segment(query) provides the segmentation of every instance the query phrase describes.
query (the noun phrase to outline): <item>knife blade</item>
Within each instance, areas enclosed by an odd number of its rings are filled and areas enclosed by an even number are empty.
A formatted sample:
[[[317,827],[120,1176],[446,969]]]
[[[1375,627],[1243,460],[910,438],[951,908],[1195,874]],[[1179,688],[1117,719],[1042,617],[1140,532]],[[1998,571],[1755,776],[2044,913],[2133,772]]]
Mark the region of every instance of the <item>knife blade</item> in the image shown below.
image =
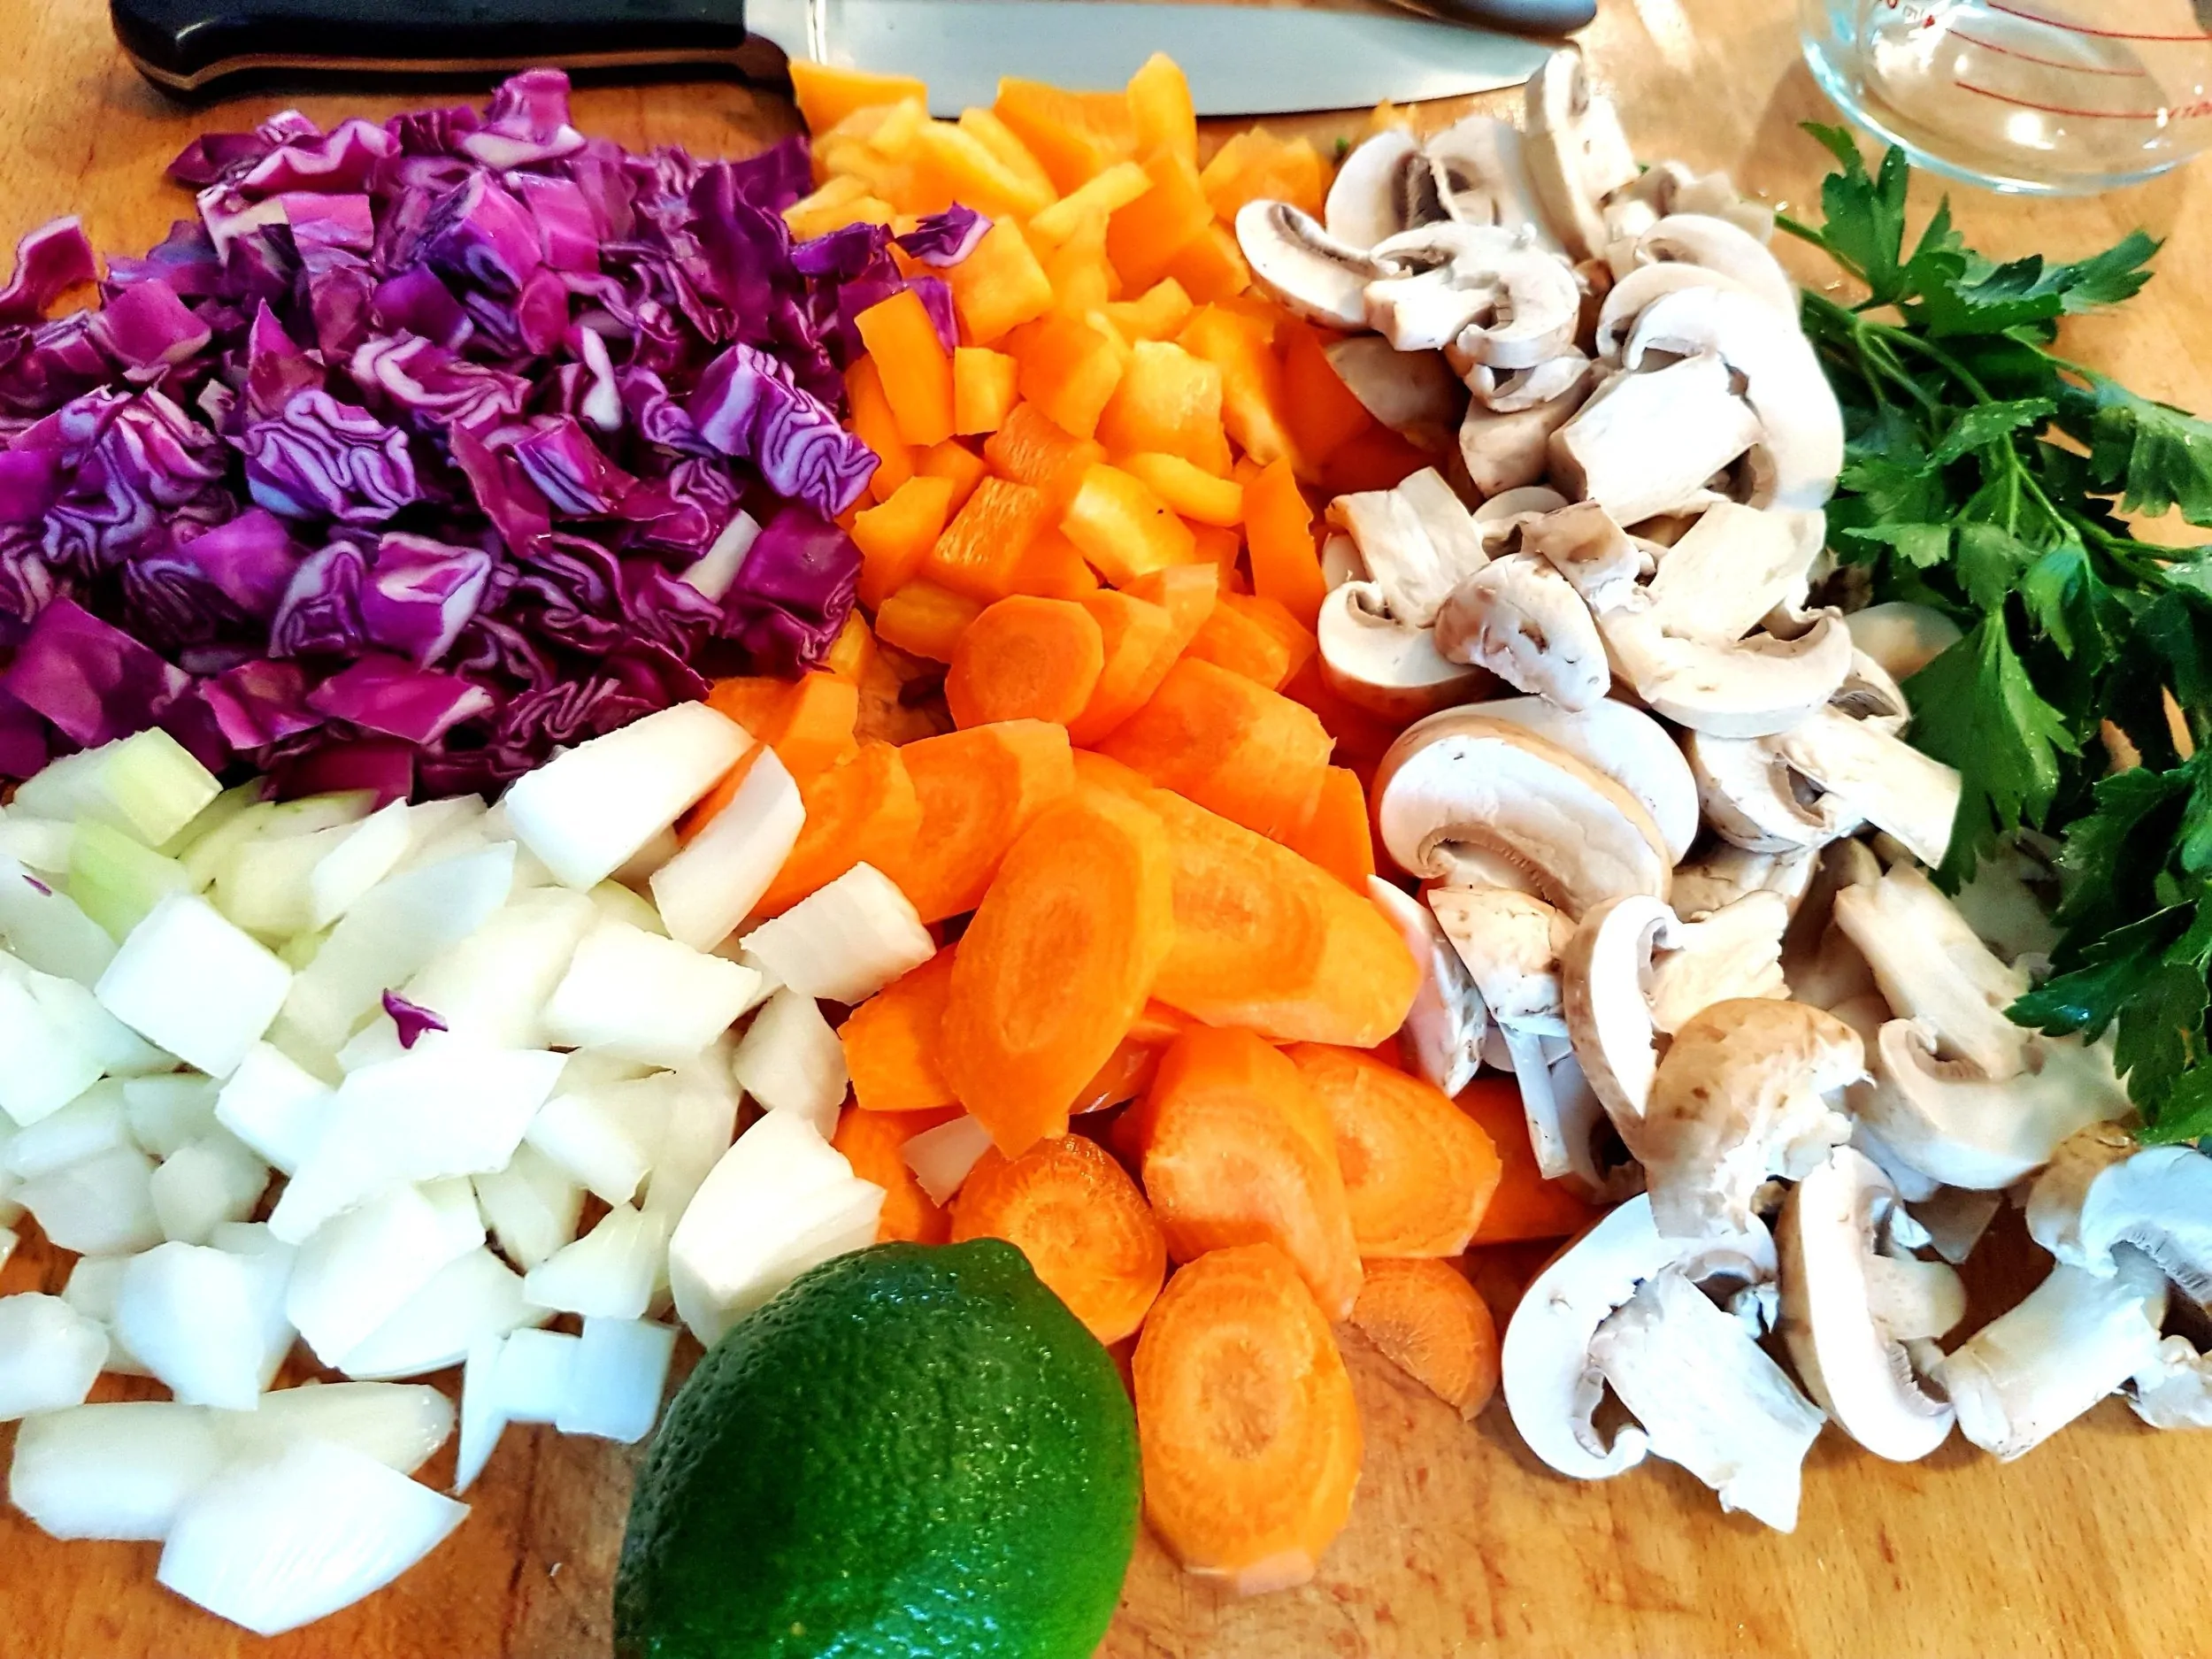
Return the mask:
[[[935,115],[990,103],[1003,74],[1069,86],[1118,86],[1154,51],[1165,51],[1184,67],[1200,114],[1256,114],[1354,108],[1486,90],[1525,81],[1550,50],[1546,43],[1421,18],[1242,5],[1139,4],[1116,0],[110,0],[118,41],[144,76],[172,91],[199,92],[238,73],[274,69],[402,73],[495,72],[538,65],[593,69],[717,67],[760,80],[780,79],[787,56],[924,79]],[[1586,19],[1587,0],[1476,0],[1485,16],[1509,16],[1518,26],[1567,27]]]

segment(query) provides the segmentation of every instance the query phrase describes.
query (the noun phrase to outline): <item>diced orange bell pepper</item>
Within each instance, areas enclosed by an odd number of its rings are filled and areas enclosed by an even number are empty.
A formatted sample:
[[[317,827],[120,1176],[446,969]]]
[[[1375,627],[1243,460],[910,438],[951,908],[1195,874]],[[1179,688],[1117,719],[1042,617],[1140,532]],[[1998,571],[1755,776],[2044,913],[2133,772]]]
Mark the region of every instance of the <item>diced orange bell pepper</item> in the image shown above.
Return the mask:
[[[1189,296],[1172,278],[1165,278],[1150,287],[1137,299],[1110,303],[1104,309],[1109,321],[1133,344],[1139,340],[1164,341],[1171,339],[1184,328],[1195,308]]]
[[[1197,133],[1194,106],[1186,77],[1172,58],[1156,52],[1133,76],[1125,90],[1135,130],[1137,156],[1141,160],[1163,154],[1175,156],[1195,165],[1197,150]]]
[[[1033,244],[1041,248],[1064,241],[1089,219],[1106,219],[1151,190],[1154,183],[1144,166],[1133,160],[1115,163],[1033,217],[1027,228]]]
[[[914,655],[949,664],[959,636],[984,608],[979,603],[926,580],[910,580],[884,601],[876,614],[876,634],[882,641]]]
[[[956,348],[954,357],[954,426],[956,435],[979,435],[997,432],[1016,403],[1018,365],[1011,357],[984,347]]]
[[[1186,520],[1194,536],[1197,557],[1219,568],[1224,593],[1249,591],[1248,580],[1239,567],[1244,543],[1240,529],[1211,526],[1193,520]]]
[[[1102,414],[1121,380],[1123,367],[1120,343],[1109,328],[1083,318],[1056,312],[1024,326],[1010,337],[1009,348],[1020,365],[1018,383],[1021,395],[1071,435],[1087,439],[1094,434]]]
[[[1028,216],[1049,205],[1054,195],[1041,169],[1033,175],[1010,165],[972,132],[948,121],[926,122],[913,135],[918,165],[946,199],[963,203],[995,219]]]
[[[875,667],[878,654],[872,632],[858,611],[849,612],[846,622],[820,664],[824,671],[864,687]]]
[[[1156,452],[1179,456],[1218,477],[1229,472],[1230,455],[1223,419],[1224,377],[1221,368],[1172,342],[1141,341],[1130,348],[1129,364],[1098,422],[1097,435],[1112,454]]]
[[[1326,589],[1311,528],[1312,513],[1287,460],[1278,460],[1266,467],[1245,492],[1245,526],[1255,592],[1281,603],[1303,627],[1312,628]]]
[[[1099,589],[1099,581],[1079,549],[1057,526],[1048,526],[1038,534],[1025,551],[1013,579],[1015,593],[1047,598],[1080,600]]]
[[[990,108],[972,106],[963,111],[956,125],[973,138],[1017,180],[1039,205],[1031,212],[1048,204],[1058,194],[1046,171],[1023,141]]]
[[[998,219],[963,261],[942,273],[951,292],[964,344],[993,346],[1016,327],[1044,315],[1052,307],[1054,296],[1049,280],[1018,227],[1008,219]]]
[[[1163,278],[1177,256],[1212,224],[1212,213],[1194,164],[1179,153],[1163,152],[1153,155],[1143,165],[1151,188],[1113,214],[1108,232],[1107,251],[1125,286],[1132,291],[1148,288]]]
[[[1388,427],[1375,424],[1338,449],[1320,469],[1320,482],[1329,496],[1392,488],[1415,472],[1437,464],[1437,459]]]
[[[1245,292],[1251,281],[1250,271],[1229,227],[1217,223],[1188,243],[1170,261],[1164,275],[1178,282],[1194,303],[1201,305],[1229,299]]]
[[[873,359],[864,356],[846,372],[850,429],[879,457],[879,465],[870,480],[868,493],[879,502],[887,499],[913,475],[912,464]]]
[[[1375,420],[1332,367],[1324,349],[1325,337],[1319,330],[1296,318],[1285,318],[1278,326],[1277,342],[1283,365],[1283,415],[1298,457],[1310,467],[1320,467],[1347,444],[1376,426]]]
[[[1221,478],[1196,465],[1181,455],[1144,451],[1117,456],[1115,465],[1136,477],[1183,518],[1225,528],[1242,522],[1244,487],[1232,480]]]
[[[1141,481],[1115,467],[1102,465],[1091,467],[1061,520],[1061,527],[1108,582],[1117,585],[1165,565],[1191,561],[1196,555],[1190,530]]]
[[[985,441],[984,452],[987,463],[1001,477],[1041,488],[1059,511],[1073,497],[1089,467],[1107,458],[1103,446],[1094,440],[1072,436],[1056,424],[1034,403],[1018,403],[1000,427]]]
[[[905,288],[860,312],[854,322],[882,380],[884,391],[902,438],[909,444],[926,448],[951,437],[953,427],[951,360],[921,299],[912,288]]]
[[[851,175],[840,175],[827,180],[820,188],[783,210],[782,216],[795,242],[810,240],[851,221],[843,215],[841,209],[868,195],[865,181]]]
[[[1049,520],[1050,504],[1042,491],[998,478],[985,477],[924,560],[923,575],[930,581],[985,604],[1014,592],[1014,575],[1030,542]]]
[[[1106,222],[1103,216],[1091,216],[1071,234],[1042,254],[1041,261],[1053,289],[1055,311],[1080,318],[1112,301],[1116,281],[1105,253]]]
[[[856,110],[914,99],[927,100],[925,82],[914,77],[867,73],[794,58],[787,66],[795,98],[809,129],[818,134],[827,133]]]
[[[1224,592],[1187,649],[1188,655],[1206,660],[1279,691],[1288,686],[1317,649],[1316,636],[1277,601],[1255,595]]]
[[[1114,163],[1130,157],[1135,150],[1135,129],[1125,95],[1086,95],[1015,78],[1002,79],[993,111],[1041,164],[1058,194],[1071,192]]]
[[[861,603],[872,611],[915,576],[950,518],[953,485],[943,478],[912,477],[879,505],[859,513],[850,532],[863,560],[858,588]]]
[[[1218,219],[1232,223],[1245,203],[1256,198],[1284,200],[1318,219],[1322,215],[1327,169],[1312,144],[1302,137],[1286,141],[1260,125],[1232,135],[1209,162],[1202,176],[1208,197]]]
[[[1218,303],[1202,305],[1178,339],[1186,350],[1215,365],[1221,373],[1223,419],[1230,437],[1254,460],[1263,465],[1297,454],[1282,414],[1285,398],[1281,367],[1274,355],[1269,328],[1252,318]]]
[[[917,477],[942,478],[953,487],[949,511],[956,515],[961,511],[989,469],[982,457],[956,439],[949,439],[915,454],[914,462]]]

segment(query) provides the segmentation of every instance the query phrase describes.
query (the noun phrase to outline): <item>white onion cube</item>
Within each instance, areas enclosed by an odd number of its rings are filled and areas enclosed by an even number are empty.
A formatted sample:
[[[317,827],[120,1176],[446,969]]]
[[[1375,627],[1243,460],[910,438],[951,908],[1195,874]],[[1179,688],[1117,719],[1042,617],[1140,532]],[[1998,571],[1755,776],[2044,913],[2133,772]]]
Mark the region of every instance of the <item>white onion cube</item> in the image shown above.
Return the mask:
[[[992,1142],[988,1130],[974,1117],[965,1114],[910,1137],[902,1147],[902,1158],[933,1202],[941,1205],[949,1202]]]
[[[55,988],[72,982],[29,971],[12,961],[0,962],[0,1110],[19,1125],[29,1125],[60,1110],[99,1079],[104,1068],[96,1043],[71,1021],[55,996]]]
[[[319,1359],[334,1366],[423,1287],[449,1262],[482,1244],[485,1234],[466,1181],[446,1181],[426,1187],[396,1187],[319,1229],[300,1249],[287,1295],[286,1314]]]
[[[162,901],[132,933],[95,987],[101,1004],[139,1035],[212,1076],[227,1079],[267,1029],[284,1002],[293,975],[277,957],[197,896],[180,893]]]
[[[784,986],[807,995],[852,1006],[933,957],[936,945],[910,900],[887,877],[870,864],[862,862],[746,935],[744,944]]]
[[[358,825],[343,831],[311,870],[308,879],[309,926],[316,929],[328,928],[379,882],[390,874],[411,847],[412,837],[411,808],[403,800],[394,800]]]
[[[494,1381],[499,1409],[511,1422],[553,1424],[566,1393],[579,1338],[542,1330],[525,1329],[510,1333],[501,1351]]]
[[[242,1257],[209,1248],[171,1242],[133,1258],[121,1277],[115,1317],[117,1333],[150,1371],[182,1402],[250,1410],[261,1391],[260,1372],[265,1345],[262,1313],[256,1304],[249,1267]]]
[[[525,1276],[524,1294],[533,1303],[552,1310],[632,1321],[643,1317],[665,1258],[666,1226],[659,1217],[644,1215],[625,1205],[611,1209],[589,1233],[564,1248]]]
[[[258,1373],[261,1388],[268,1389],[290,1351],[297,1335],[285,1310],[290,1277],[298,1255],[296,1248],[274,1238],[265,1223],[227,1222],[214,1227],[210,1241],[214,1248],[241,1259],[245,1266],[250,1295],[261,1332],[262,1348]]]
[[[157,726],[55,760],[18,787],[14,804],[26,813],[62,820],[89,818],[127,833],[146,848],[157,848],[184,828],[221,792],[219,781],[174,737]]]
[[[270,1168],[235,1138],[219,1129],[203,1139],[180,1149],[152,1173],[149,1194],[166,1239],[193,1244],[206,1243],[218,1225],[227,1222],[242,1222],[251,1216],[270,1180]]]
[[[0,943],[33,969],[89,986],[97,979],[116,954],[117,942],[58,887],[36,879],[12,856],[0,856]]]
[[[473,1182],[480,1207],[502,1251],[527,1272],[575,1239],[584,1188],[526,1140],[505,1169],[476,1176]]]
[[[0,1165],[20,1180],[33,1180],[101,1153],[133,1146],[123,1084],[116,1079],[96,1083],[65,1106],[14,1133],[0,1148]]]
[[[653,1154],[644,1209],[672,1226],[733,1139],[740,1098],[730,1067],[730,1045],[725,1041],[679,1069],[659,1146]]]
[[[20,1187],[14,1196],[36,1217],[50,1242],[62,1248],[89,1255],[124,1255],[152,1248],[163,1236],[150,1198],[153,1162],[133,1148],[120,1148],[75,1163]]]
[[[650,877],[649,888],[669,935],[699,950],[712,950],[730,936],[758,902],[791,853],[804,822],[804,809],[797,786],[774,750],[764,746],[758,750],[729,803]]]
[[[211,1422],[234,1455],[269,1453],[298,1438],[311,1438],[349,1448],[403,1475],[411,1475],[451,1436],[456,1410],[444,1394],[426,1385],[358,1382],[312,1383],[262,1395],[251,1411],[215,1413]]]
[[[587,1317],[571,1363],[566,1391],[554,1422],[560,1432],[588,1435],[633,1444],[650,1432],[658,1412],[677,1335],[674,1327],[641,1320]]]
[[[737,1084],[771,1112],[794,1112],[809,1121],[826,1140],[834,1132],[838,1110],[847,1094],[849,1079],[842,1046],[812,997],[787,989],[778,993],[759,1010],[738,1044],[731,1064]]]
[[[105,1363],[110,1347],[105,1329],[57,1296],[27,1293],[0,1297],[0,1421],[81,1405]]]
[[[545,1320],[548,1314],[524,1300],[521,1279],[488,1249],[479,1248],[456,1257],[343,1356],[337,1369],[359,1380],[380,1380],[423,1375],[461,1363],[475,1342]]]
[[[599,910],[588,896],[554,887],[518,895],[471,934],[445,949],[407,982],[406,998],[435,1012],[455,1036],[469,1037],[495,1047],[531,1048],[546,1045],[542,1012],[583,937],[598,918]]]
[[[649,1150],[595,1093],[557,1094],[545,1103],[526,1132],[525,1142],[579,1183],[610,1204],[626,1203],[635,1195],[649,1168]]]
[[[221,1089],[215,1104],[215,1118],[223,1126],[273,1166],[288,1175],[295,1173],[326,1127],[336,1092],[269,1042],[253,1044]]]
[[[749,999],[756,980],[749,969],[622,923],[602,921],[584,938],[545,1011],[546,1025],[554,1041],[661,1065],[680,1064],[730,1027]]]
[[[219,1126],[214,1110],[219,1091],[215,1080],[196,1073],[173,1072],[168,1074],[127,1078],[119,1084],[127,1115],[131,1135],[142,1150],[157,1158],[166,1158],[183,1147],[212,1133]]]
[[[165,1537],[181,1505],[218,1471],[227,1454],[205,1409],[168,1402],[149,1402],[87,1405],[29,1417],[19,1428],[8,1488],[12,1502],[42,1529],[58,1539],[157,1540]]]
[[[457,1495],[465,1492],[485,1468],[509,1421],[500,1402],[496,1374],[507,1338],[503,1335],[484,1338],[470,1348],[465,1362],[455,1481],[452,1490]]]

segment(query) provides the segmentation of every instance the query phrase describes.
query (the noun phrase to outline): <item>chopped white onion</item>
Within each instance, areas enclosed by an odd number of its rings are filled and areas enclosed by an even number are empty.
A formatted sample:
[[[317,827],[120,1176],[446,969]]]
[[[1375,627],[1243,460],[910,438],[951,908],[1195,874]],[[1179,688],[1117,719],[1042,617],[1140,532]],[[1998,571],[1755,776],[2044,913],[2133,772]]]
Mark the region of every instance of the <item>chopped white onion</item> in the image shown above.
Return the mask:
[[[9,1497],[34,1523],[55,1538],[153,1540],[164,1539],[183,1503],[217,1472],[227,1455],[206,1409],[164,1402],[83,1405],[28,1417],[18,1431],[9,1483]]]
[[[730,801],[673,857],[654,872],[649,887],[670,935],[698,950],[712,951],[734,932],[765,893],[789,855],[804,824],[804,808],[796,784],[773,749],[761,746]]]
[[[217,1226],[226,1222],[243,1222],[252,1214],[270,1179],[271,1171],[242,1141],[218,1128],[202,1139],[182,1148],[163,1162],[150,1179],[150,1199],[166,1239],[195,1244],[206,1242]]]
[[[196,895],[180,893],[162,901],[132,933],[94,987],[102,1005],[133,1031],[211,1076],[227,1079],[283,1007],[293,974],[275,956]]]
[[[314,1382],[263,1395],[251,1411],[216,1411],[211,1423],[233,1455],[265,1454],[299,1438],[311,1438],[349,1448],[403,1475],[412,1475],[452,1435],[456,1415],[451,1402],[435,1388],[424,1385],[354,1381],[328,1384]]]
[[[584,1188],[526,1140],[505,1169],[476,1176],[473,1184],[481,1210],[502,1251],[527,1272],[575,1239]]]
[[[119,1081],[131,1134],[141,1148],[157,1158],[166,1158],[184,1147],[214,1132],[219,1123],[214,1111],[219,1093],[215,1080],[194,1072],[174,1072],[163,1075],[129,1078]]]
[[[323,1226],[301,1248],[287,1295],[286,1314],[324,1363],[335,1365],[419,1291],[449,1262],[482,1244],[485,1233],[467,1181],[449,1179],[423,1187],[399,1186]]]
[[[537,1329],[522,1329],[509,1334],[500,1352],[493,1381],[498,1409],[511,1422],[553,1424],[567,1392],[579,1338]]]
[[[534,1304],[550,1310],[632,1321],[644,1315],[666,1254],[667,1225],[660,1217],[645,1215],[625,1205],[611,1209],[592,1231],[528,1272],[524,1281],[524,1296]]]
[[[246,1145],[287,1175],[296,1173],[326,1127],[336,1092],[269,1042],[255,1043],[221,1089],[214,1107],[217,1120]]]
[[[265,1348],[264,1320],[247,1258],[210,1248],[170,1241],[132,1259],[120,1278],[114,1322],[118,1334],[150,1371],[183,1402],[250,1411],[261,1391],[261,1368]]]
[[[964,1114],[908,1139],[902,1148],[902,1157],[932,1202],[941,1206],[952,1198],[992,1142],[988,1131],[974,1117]]]
[[[560,1432],[588,1435],[633,1444],[650,1431],[658,1413],[677,1334],[675,1328],[649,1321],[586,1317],[576,1349],[572,1353],[566,1388],[554,1423]]]
[[[545,1320],[548,1311],[525,1301],[521,1279],[488,1249],[479,1248],[461,1255],[444,1266],[366,1337],[345,1353],[337,1368],[356,1379],[378,1380],[421,1376],[461,1363],[475,1341]]]
[[[798,902],[780,916],[760,925],[745,936],[744,944],[783,985],[807,996],[852,1005],[933,957],[935,943],[910,900],[883,872],[863,862]]]
[[[23,1181],[35,1180],[71,1164],[116,1148],[133,1147],[123,1083],[111,1079],[96,1083],[63,1107],[12,1134],[0,1150],[0,1166]]]
[[[108,1356],[109,1340],[104,1328],[58,1297],[27,1292],[0,1298],[0,1421],[81,1405]]]
[[[757,980],[747,968],[620,922],[601,920],[578,946],[572,962],[545,1010],[545,1025],[554,1041],[659,1065],[672,1066],[687,1060],[731,1026],[749,1000]]]
[[[72,1164],[37,1179],[23,1183],[13,1197],[35,1216],[52,1245],[87,1255],[122,1255],[150,1248],[164,1237],[150,1198],[153,1162],[134,1148],[119,1148]]]
[[[849,1079],[842,1046],[812,997],[788,988],[779,992],[758,1011],[736,1048],[731,1063],[736,1083],[770,1111],[795,1113],[807,1120],[826,1140],[834,1132],[838,1110],[847,1094]]]

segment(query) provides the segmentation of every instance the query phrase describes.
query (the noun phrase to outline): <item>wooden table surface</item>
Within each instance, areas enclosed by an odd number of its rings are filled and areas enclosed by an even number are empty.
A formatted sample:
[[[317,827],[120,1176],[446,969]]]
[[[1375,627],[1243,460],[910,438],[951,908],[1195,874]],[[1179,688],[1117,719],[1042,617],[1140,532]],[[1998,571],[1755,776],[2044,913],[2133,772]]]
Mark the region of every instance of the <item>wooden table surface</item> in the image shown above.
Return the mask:
[[[1104,1659],[1430,1659],[1479,1655],[2118,1655],[2212,1653],[2200,1565],[2212,1551],[2212,1436],[2154,1435],[2113,1402],[2018,1464],[2003,1468],[1957,1440],[1920,1465],[1886,1465],[1828,1432],[1810,1455],[1801,1525],[1791,1538],[1719,1512],[1711,1495],[1680,1471],[1655,1463],[1605,1485],[1574,1485],[1551,1476],[1523,1449],[1499,1407],[1469,1427],[1348,1337],[1369,1451],[1353,1521],[1308,1588],[1240,1603],[1179,1574],[1148,1540],[1141,1548]],[[634,1456],[602,1442],[512,1430],[471,1498],[474,1511],[456,1536],[396,1586],[334,1618],[269,1644],[187,1607],[154,1586],[155,1546],[57,1543],[0,1508],[0,1659],[209,1659],[234,1655],[400,1659],[593,1659],[607,1651],[607,1597]],[[98,0],[0,0],[0,239],[65,211],[81,214],[101,248],[142,250],[192,204],[158,176],[173,151],[197,129],[244,126],[291,101],[324,120],[447,96],[257,97],[194,111],[164,102],[123,64]],[[1797,123],[1832,117],[1796,57],[1794,9],[1784,0],[1609,0],[1585,43],[1642,155],[1729,167],[1747,191],[1809,211],[1824,158]],[[2123,316],[2075,325],[2069,349],[2147,395],[2199,407],[2212,401],[2212,177],[2200,169],[2093,202],[2029,203],[1955,191],[1955,210],[1970,241],[1995,254],[2088,252],[2139,224],[2170,240],[2151,289]],[[741,153],[796,126],[787,102],[731,84],[581,90],[578,122],[635,147],[677,141],[703,154]],[[0,1275],[0,1291],[58,1287],[65,1267],[32,1245]],[[1318,138],[1357,130],[1348,117],[1305,122]],[[1439,104],[1417,113],[1438,125],[1462,109]]]

